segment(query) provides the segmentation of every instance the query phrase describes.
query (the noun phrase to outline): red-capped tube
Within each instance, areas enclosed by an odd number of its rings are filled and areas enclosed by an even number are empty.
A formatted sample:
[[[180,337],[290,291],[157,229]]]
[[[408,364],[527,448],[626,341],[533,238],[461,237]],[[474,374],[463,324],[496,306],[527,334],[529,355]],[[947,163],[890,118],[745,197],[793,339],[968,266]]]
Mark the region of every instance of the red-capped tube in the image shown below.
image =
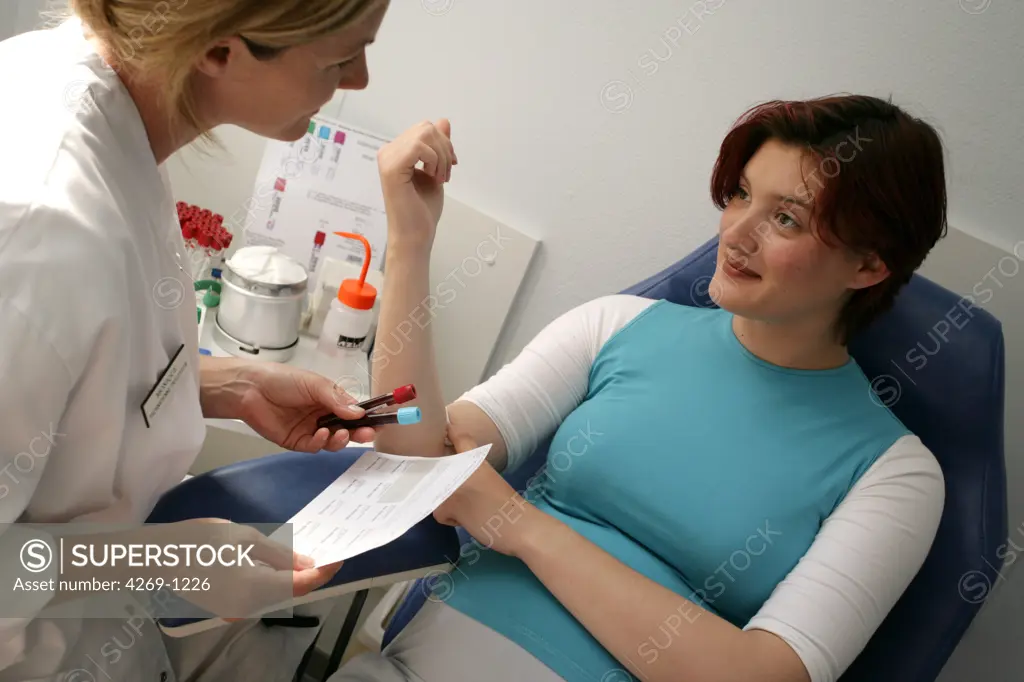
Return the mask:
[[[415,399],[417,394],[414,385],[410,384],[396,389],[393,392],[393,399],[395,404],[400,404]]]

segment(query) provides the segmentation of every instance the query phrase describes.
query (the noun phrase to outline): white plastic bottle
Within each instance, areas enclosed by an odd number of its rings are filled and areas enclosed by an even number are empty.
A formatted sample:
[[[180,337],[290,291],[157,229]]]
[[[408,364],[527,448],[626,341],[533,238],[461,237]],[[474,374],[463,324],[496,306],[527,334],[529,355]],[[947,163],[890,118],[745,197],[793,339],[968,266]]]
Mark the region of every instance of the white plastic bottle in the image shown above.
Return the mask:
[[[343,389],[354,396],[368,394],[369,371],[367,358],[363,348],[372,323],[373,309],[377,293],[375,287],[365,282],[370,262],[370,246],[364,236],[350,233],[334,232],[340,236],[362,240],[366,254],[359,279],[349,279],[343,280],[325,318],[317,346],[319,372],[336,382]]]

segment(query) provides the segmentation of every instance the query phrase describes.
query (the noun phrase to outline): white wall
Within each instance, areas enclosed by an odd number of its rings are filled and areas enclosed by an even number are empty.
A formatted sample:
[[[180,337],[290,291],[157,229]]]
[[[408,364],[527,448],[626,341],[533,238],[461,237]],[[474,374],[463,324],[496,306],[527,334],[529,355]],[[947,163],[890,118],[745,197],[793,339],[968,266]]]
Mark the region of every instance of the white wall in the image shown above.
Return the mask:
[[[0,41],[15,34],[17,21],[17,5],[13,4],[10,0],[4,2],[0,2]]]
[[[58,0],[0,0],[0,40],[35,28],[41,24],[40,13],[45,10],[56,7],[60,7],[67,4]]]

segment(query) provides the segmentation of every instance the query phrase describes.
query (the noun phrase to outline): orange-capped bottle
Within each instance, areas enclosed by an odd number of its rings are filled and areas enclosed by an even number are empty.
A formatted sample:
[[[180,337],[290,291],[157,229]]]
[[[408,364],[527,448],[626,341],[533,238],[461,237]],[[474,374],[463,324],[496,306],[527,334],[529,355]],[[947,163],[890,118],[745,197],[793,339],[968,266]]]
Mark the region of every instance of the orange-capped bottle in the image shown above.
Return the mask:
[[[366,372],[366,359],[362,349],[372,323],[373,309],[377,294],[375,287],[365,281],[371,260],[371,251],[369,243],[364,236],[345,232],[333,232],[338,236],[355,239],[363,243],[365,254],[359,279],[344,279],[327,312],[319,338],[317,349],[325,362],[318,363],[322,374],[339,381],[344,377],[362,377]],[[342,385],[351,393],[350,387]]]

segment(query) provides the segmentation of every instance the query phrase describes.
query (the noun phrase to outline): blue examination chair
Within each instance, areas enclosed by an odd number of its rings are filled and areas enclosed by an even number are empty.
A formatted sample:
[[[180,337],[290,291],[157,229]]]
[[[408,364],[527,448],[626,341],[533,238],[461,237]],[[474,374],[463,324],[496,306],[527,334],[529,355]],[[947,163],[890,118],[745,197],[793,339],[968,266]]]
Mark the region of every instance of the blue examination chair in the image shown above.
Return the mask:
[[[1006,542],[1008,522],[1004,453],[1004,345],[1000,321],[920,275],[915,275],[899,296],[892,310],[851,342],[851,352],[873,383],[879,398],[935,453],[945,474],[946,504],[935,542],[921,570],[857,660],[842,678],[842,682],[932,682],[940,671],[999,579],[998,548]],[[287,452],[227,466],[187,480],[161,498],[148,521],[168,522],[201,517],[219,517],[242,523],[282,523],[295,514],[352,464],[365,449],[352,448],[336,453],[310,454]],[[464,531],[442,526],[429,517],[393,543],[346,561],[326,590],[350,584],[356,593],[323,677],[333,674],[353,633],[369,587],[402,579],[401,574],[429,575],[431,567],[444,567],[470,537]],[[712,307],[707,285],[715,269],[716,237],[682,260],[622,292],[691,306]],[[398,606],[385,631],[383,645],[387,645],[423,605],[430,585],[417,584]],[[505,477],[521,492],[544,461],[549,443],[543,443],[522,467]]]

